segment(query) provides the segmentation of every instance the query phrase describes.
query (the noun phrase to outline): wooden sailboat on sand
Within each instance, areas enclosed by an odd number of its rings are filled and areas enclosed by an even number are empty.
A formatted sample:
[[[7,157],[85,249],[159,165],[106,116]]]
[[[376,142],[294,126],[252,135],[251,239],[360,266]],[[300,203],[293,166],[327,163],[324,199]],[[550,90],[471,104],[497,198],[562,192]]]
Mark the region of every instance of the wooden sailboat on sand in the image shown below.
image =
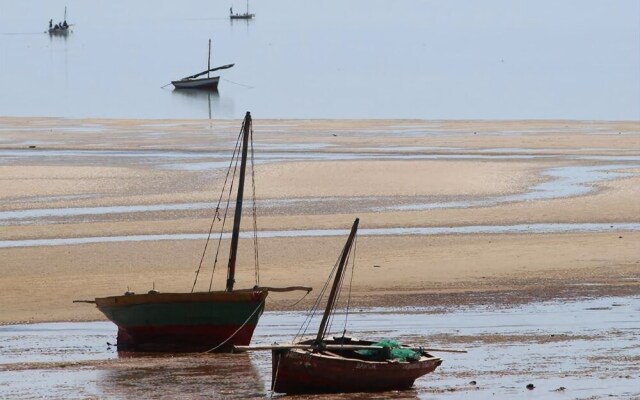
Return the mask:
[[[237,191],[227,271],[226,291],[211,291],[211,283],[207,292],[194,292],[198,277],[197,275],[190,293],[160,293],[154,290],[146,294],[135,294],[128,292],[122,295],[94,299],[96,306],[104,315],[118,326],[118,349],[149,351],[221,351],[230,350],[233,345],[248,345],[265,305],[265,300],[269,291],[312,290],[304,287],[273,288],[259,286],[258,277],[256,272],[256,285],[251,288],[238,290],[234,288],[237,256],[248,153],[253,156],[252,123],[251,115],[247,111],[229,169],[240,159],[239,174],[237,178]],[[223,222],[219,237],[221,241],[227,214],[220,214],[217,206],[211,230],[216,219]],[[257,233],[254,191],[254,243],[256,247],[255,261],[257,269]],[[206,245],[202,256],[204,260],[207,249]],[[227,191],[231,197],[231,188]]]
[[[177,89],[196,89],[217,90],[220,78],[220,76],[211,76],[210,73],[216,71],[230,68],[234,66],[234,64],[229,64],[213,68],[210,67],[211,49],[211,39],[209,39],[209,46],[207,70],[201,72],[175,81],[170,82]],[[198,78],[206,74],[206,77]]]
[[[272,391],[289,394],[308,393],[353,392],[370,392],[407,389],[411,387],[416,379],[435,370],[443,361],[439,358],[431,355],[426,351],[457,351],[446,349],[425,349],[399,345],[389,340],[378,342],[354,339],[343,335],[339,337],[327,338],[327,326],[334,309],[344,276],[345,266],[349,259],[359,223],[356,219],[334,270],[335,276],[321,323],[315,339],[306,340],[291,344],[264,346],[235,346],[236,351],[257,350],[272,350]]]

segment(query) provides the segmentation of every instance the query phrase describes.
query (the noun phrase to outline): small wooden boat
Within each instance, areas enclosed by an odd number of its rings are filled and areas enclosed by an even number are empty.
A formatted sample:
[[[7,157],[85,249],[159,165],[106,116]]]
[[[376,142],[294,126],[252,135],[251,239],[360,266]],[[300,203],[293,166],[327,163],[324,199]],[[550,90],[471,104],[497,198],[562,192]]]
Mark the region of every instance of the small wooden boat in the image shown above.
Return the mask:
[[[400,345],[390,340],[377,342],[353,339],[343,335],[326,340],[327,328],[344,276],[345,265],[349,257],[359,223],[356,218],[338,263],[333,284],[316,338],[291,344],[264,346],[236,346],[235,350],[264,350],[268,349],[272,351],[272,391],[289,394],[314,393],[369,392],[409,389],[416,379],[433,371],[442,363],[442,359],[430,354],[431,349],[415,348]],[[441,351],[458,351],[447,349],[441,349]]]
[[[211,44],[211,39],[209,39],[209,44],[208,63],[207,70],[181,79],[170,83],[177,89],[201,89],[215,91],[217,90],[220,78],[219,76],[210,76],[211,72],[230,68],[234,66],[234,64],[229,64],[214,68],[210,68]],[[206,74],[208,77],[200,78],[197,78]]]
[[[51,35],[67,35],[71,30],[70,26],[66,26],[65,28],[64,24],[61,28],[58,24],[48,29],[48,33]]]
[[[214,77],[210,77],[198,79],[188,78],[184,78],[179,81],[173,81],[171,82],[176,89],[206,89],[216,91],[218,86],[220,77],[218,76]],[[196,77],[200,75],[195,75],[192,77]]]
[[[227,271],[226,289],[222,291],[212,291],[213,271],[207,292],[194,292],[215,222],[220,222],[221,226],[217,245],[219,249],[229,208],[221,210],[219,200],[202,257],[191,292],[181,293],[160,293],[154,289],[144,294],[135,294],[128,291],[123,295],[97,298],[93,301],[76,301],[95,304],[104,315],[118,326],[117,345],[119,350],[148,351],[229,351],[235,345],[248,345],[265,305],[265,300],[269,291],[279,292],[301,290],[309,292],[312,288],[302,287],[275,288],[259,286],[258,273],[255,192],[253,196],[254,239],[255,285],[251,288],[238,290],[234,289],[236,265],[248,154],[253,157],[252,122],[251,115],[247,111],[229,169],[233,167],[234,175],[229,181],[230,187],[222,187],[222,193],[228,193],[227,205],[231,196],[231,187],[237,183],[237,191]],[[240,167],[236,177],[235,168],[239,162]],[[251,187],[256,188],[253,181]],[[216,250],[216,263],[218,258]]]
[[[48,34],[52,35],[67,35],[71,30],[71,24],[67,24],[67,9],[65,6],[64,17],[63,22],[54,25],[52,18],[49,22]]]
[[[417,378],[432,372],[441,364],[442,360],[420,349],[413,349],[407,346],[400,346],[399,349],[407,350],[418,355],[411,361],[393,359],[388,347],[377,346],[375,342],[339,337],[329,340],[324,340],[320,346],[315,346],[313,340],[300,342],[302,344],[308,344],[310,348],[272,349],[272,391],[289,394],[312,393],[373,392],[410,389]],[[373,352],[373,356],[361,354],[365,351]]]
[[[230,12],[230,19],[233,20],[250,20],[254,18],[255,14],[250,13],[249,10],[249,0],[247,0],[247,4],[246,11],[245,13],[233,13],[233,9],[231,7]]]

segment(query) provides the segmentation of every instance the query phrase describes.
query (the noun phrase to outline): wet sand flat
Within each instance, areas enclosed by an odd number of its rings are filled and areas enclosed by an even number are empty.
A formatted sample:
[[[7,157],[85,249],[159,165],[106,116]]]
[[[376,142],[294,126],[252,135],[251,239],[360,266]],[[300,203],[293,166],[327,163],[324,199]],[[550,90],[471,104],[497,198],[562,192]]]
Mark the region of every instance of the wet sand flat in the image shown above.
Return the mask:
[[[640,351],[636,343],[640,339],[635,316],[640,309],[640,299],[637,295],[574,301],[551,301],[520,305],[489,306],[480,304],[451,306],[352,309],[348,318],[348,335],[377,340],[392,337],[404,343],[436,348],[468,349],[466,354],[441,352],[433,353],[445,361],[436,371],[417,380],[412,390],[369,394],[350,394],[326,396],[296,396],[302,399],[325,398],[356,399],[368,398],[391,399],[472,399],[529,397],[539,399],[597,399],[601,398],[634,399],[640,395],[638,386]],[[3,351],[0,355],[0,397],[17,398],[114,398],[121,399],[150,398],[268,398],[271,379],[271,356],[268,351],[240,354],[142,355],[120,352],[107,344],[115,342],[116,328],[108,322],[79,323],[54,323],[0,326],[0,335]],[[296,334],[305,317],[303,312],[265,312],[252,340],[258,344],[287,343]],[[344,312],[336,314],[331,332],[342,332],[345,316]],[[307,334],[317,327],[312,324]],[[534,390],[525,388],[532,383]]]
[[[622,226],[640,223],[640,123],[634,122],[526,121],[312,120],[259,120],[254,121],[256,156],[256,190],[260,231],[344,230],[359,216],[362,230],[388,229],[390,233],[360,237],[354,302],[363,306],[436,305],[439,300],[466,302],[461,293],[476,294],[485,300],[517,301],[514,292],[529,300],[640,292],[640,233]],[[144,293],[154,285],[161,291],[189,291],[200,258],[221,185],[241,121],[165,120],[80,120],[1,117],[0,122],[0,300],[0,323],[103,319],[92,306],[71,304],[71,300],[123,293],[127,288]],[[342,236],[293,235],[260,239],[261,285],[303,284],[320,287],[344,242]],[[124,238],[143,235],[193,235],[159,241],[120,241],[49,246],[46,239]],[[242,239],[238,286],[254,286],[251,241]],[[596,224],[596,231],[526,230],[527,224]],[[268,309],[279,310],[297,299],[298,294],[270,295]],[[440,234],[393,234],[409,228],[439,229]],[[459,233],[476,226],[488,226],[508,233]],[[224,278],[220,264],[213,285],[221,286]],[[250,229],[250,218],[245,218],[243,229]],[[204,272],[208,284],[211,262]],[[219,259],[225,259],[226,239]],[[309,303],[306,299],[297,306],[304,309]]]

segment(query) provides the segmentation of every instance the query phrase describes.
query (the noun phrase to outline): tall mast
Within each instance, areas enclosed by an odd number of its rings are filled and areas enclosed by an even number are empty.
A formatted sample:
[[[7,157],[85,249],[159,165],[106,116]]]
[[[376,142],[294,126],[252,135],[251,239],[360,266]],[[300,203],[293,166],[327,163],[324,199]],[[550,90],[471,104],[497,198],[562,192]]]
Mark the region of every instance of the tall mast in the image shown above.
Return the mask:
[[[210,72],[209,70],[211,69],[210,66],[211,46],[211,39],[209,39],[209,48],[208,59],[208,63],[207,70],[208,70],[207,75],[208,79],[210,76]]]
[[[63,21],[66,21],[67,9],[67,8],[65,5],[64,17]]]
[[[251,130],[252,122],[250,112],[247,112],[243,123],[242,153],[237,195],[232,236],[228,267],[228,276],[226,284],[226,291],[232,291],[235,281],[235,270],[241,218],[242,214],[242,208],[246,166],[248,145],[248,141]]]
[[[345,264],[352,245],[359,223],[359,218],[356,218],[353,224],[350,234],[344,247],[330,294],[318,332],[315,342],[318,345],[322,340],[326,333],[326,326],[330,315],[335,303],[338,290],[341,282]]]

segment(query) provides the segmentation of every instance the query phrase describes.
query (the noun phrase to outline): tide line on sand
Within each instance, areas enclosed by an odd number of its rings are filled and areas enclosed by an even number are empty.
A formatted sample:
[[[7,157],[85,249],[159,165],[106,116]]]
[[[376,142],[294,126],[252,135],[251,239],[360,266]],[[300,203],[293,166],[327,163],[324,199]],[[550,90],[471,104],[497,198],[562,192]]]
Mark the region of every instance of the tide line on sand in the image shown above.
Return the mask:
[[[630,222],[628,223],[550,223],[503,225],[487,225],[440,227],[381,228],[363,229],[359,231],[359,236],[404,236],[483,234],[531,234],[560,233],[640,231],[640,222]],[[0,248],[37,247],[50,246],[79,245],[101,243],[153,241],[168,240],[206,240],[207,234],[183,233],[177,234],[162,234],[84,237],[13,240],[0,241]],[[321,229],[317,230],[299,230],[265,231],[258,232],[258,237],[263,238],[327,237],[336,236],[342,236],[348,234],[348,230],[340,229]],[[248,239],[253,237],[251,232],[241,233],[241,237]],[[227,234],[222,237],[226,239],[231,236]]]

